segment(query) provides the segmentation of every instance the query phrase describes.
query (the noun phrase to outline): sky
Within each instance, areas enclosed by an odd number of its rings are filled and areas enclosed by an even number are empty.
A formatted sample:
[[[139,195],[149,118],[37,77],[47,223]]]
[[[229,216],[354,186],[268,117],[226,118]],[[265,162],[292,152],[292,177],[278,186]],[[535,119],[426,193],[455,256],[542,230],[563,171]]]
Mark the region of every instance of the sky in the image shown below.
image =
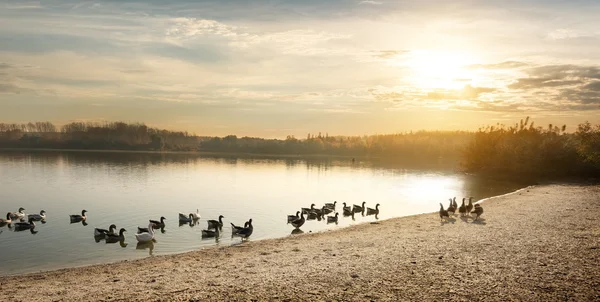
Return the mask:
[[[460,0],[378,1],[315,0],[202,1],[198,0],[148,1],[0,1],[0,122],[50,121],[58,125],[76,121],[109,121],[144,122],[149,125],[174,130],[185,130],[201,135],[226,135],[274,137],[299,136],[320,132],[341,135],[383,134],[417,130],[474,130],[484,125],[500,123],[512,124],[529,115],[538,124],[566,124],[571,131],[582,121],[600,122],[600,0],[512,0],[494,1]]]

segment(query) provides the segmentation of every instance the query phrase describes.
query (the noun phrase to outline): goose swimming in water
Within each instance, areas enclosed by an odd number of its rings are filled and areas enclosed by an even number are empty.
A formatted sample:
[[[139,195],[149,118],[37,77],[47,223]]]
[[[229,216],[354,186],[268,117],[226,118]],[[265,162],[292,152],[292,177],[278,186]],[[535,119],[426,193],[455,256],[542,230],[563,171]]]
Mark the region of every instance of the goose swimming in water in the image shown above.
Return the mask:
[[[207,221],[208,225],[208,229],[218,228],[222,228],[223,225],[222,218],[226,218],[222,215],[220,215],[218,219],[219,220],[209,220]]]
[[[465,215],[467,211],[466,210],[465,202],[465,198],[463,198],[461,206],[458,208],[460,215],[463,216]]]
[[[304,213],[301,213],[300,216],[300,218],[295,220],[291,222],[292,226],[294,226],[296,228],[300,228],[305,222],[306,221],[304,217]]]
[[[234,234],[238,232],[240,230],[247,227],[248,226],[248,222],[245,222],[243,227],[234,225],[233,223],[230,223],[232,228],[232,234]]]
[[[324,206],[329,209],[334,210],[335,210],[335,209],[337,202],[337,201],[332,202],[334,203],[325,203],[325,205]]]
[[[23,212],[25,209],[21,207],[17,210],[19,211],[11,214],[11,218],[14,220],[22,219],[25,218],[25,213]]]
[[[46,212],[45,210],[41,210],[39,214],[29,214],[27,219],[32,218],[36,221],[46,220]]]
[[[354,203],[352,211],[356,213],[363,212],[364,212],[365,208],[365,206],[366,202],[363,201],[361,206],[359,206],[355,204]]]
[[[197,209],[196,213],[191,213],[189,214],[193,216],[191,218],[194,220],[199,220],[201,217],[199,213],[199,209]]]
[[[242,241],[244,239],[246,239],[252,235],[253,231],[252,219],[249,219],[248,223],[247,221],[247,226],[241,229],[236,232],[236,235],[242,237]]]
[[[29,219],[29,221],[27,222],[18,222],[14,224],[15,226],[15,231],[32,230],[35,228],[35,224],[33,219]]]
[[[335,216],[329,216],[327,217],[327,221],[328,225],[330,223],[337,223],[338,221],[339,212],[338,214],[336,211]]]
[[[299,219],[299,217],[300,211],[298,211],[297,210],[296,215],[288,215],[287,222],[289,223],[294,220]]]
[[[449,219],[449,215],[447,210],[444,210],[442,203],[440,203],[440,207],[439,214],[442,221],[444,220],[448,220]]]
[[[202,230],[202,238],[217,238],[220,236],[219,227],[216,227],[213,229]]]
[[[314,208],[315,204],[313,203],[310,208],[301,208],[301,210],[303,214],[307,214],[312,211],[314,210]]]
[[[447,209],[448,213],[454,215],[456,211],[456,208],[453,203],[453,201],[450,197],[449,201],[450,201],[449,205]]]
[[[10,212],[8,212],[6,216],[6,219],[0,219],[0,227],[2,227],[8,224],[11,224],[12,222],[12,218],[11,220],[12,213]]]
[[[322,215],[327,215],[333,212],[335,210],[331,208],[329,208],[324,206],[321,210],[322,211]]]
[[[119,234],[109,233],[106,234],[106,242],[114,242],[123,241],[124,239],[124,235],[123,233],[127,231],[123,228],[121,228],[119,232]]]
[[[111,224],[109,227],[109,230],[97,228],[94,229],[94,236],[104,236],[108,234],[114,234],[116,229],[117,228],[115,224]]]
[[[154,238],[154,232],[153,225],[155,225],[151,222],[148,226],[148,232],[144,232],[136,234],[135,235],[136,238],[138,242],[148,242],[153,240]]]
[[[188,223],[193,221],[193,213],[191,213],[187,216],[182,213],[179,213],[179,222],[182,223]]]
[[[82,210],[82,211],[81,215],[70,215],[70,218],[71,222],[79,222],[84,221],[88,218],[86,216],[87,210]]]
[[[346,202],[343,202],[343,211],[351,211],[351,207],[346,205]]]
[[[375,209],[369,208],[367,206],[367,213],[365,214],[370,215],[374,215],[379,214],[379,209],[377,208],[381,205],[379,203],[377,204],[376,205]]]
[[[473,197],[469,197],[469,202],[466,207],[466,213],[469,214],[470,214],[473,209],[473,205],[472,201]]]
[[[165,226],[164,220],[166,220],[166,218],[161,216],[160,219],[160,221],[154,220],[149,220],[153,228],[160,228],[164,226]]]
[[[475,204],[474,206],[474,210],[470,213],[476,214],[476,218],[473,220],[478,220],[479,218],[483,213],[483,209],[479,204]]]

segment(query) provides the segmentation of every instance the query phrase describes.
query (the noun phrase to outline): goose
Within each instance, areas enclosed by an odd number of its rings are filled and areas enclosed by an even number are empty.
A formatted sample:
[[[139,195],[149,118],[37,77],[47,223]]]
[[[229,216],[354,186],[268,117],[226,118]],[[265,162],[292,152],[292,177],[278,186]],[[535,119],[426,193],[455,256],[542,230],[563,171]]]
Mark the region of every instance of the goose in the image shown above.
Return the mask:
[[[449,201],[449,205],[447,209],[447,210],[450,215],[451,212],[453,216],[454,215],[456,211],[456,208],[453,203],[453,201],[450,197]]]
[[[469,197],[469,202],[466,207],[466,213],[469,214],[470,214],[473,209],[473,205],[472,201],[473,197]]]
[[[154,238],[154,231],[153,227],[154,225],[151,221],[147,228],[148,232],[144,232],[136,234],[135,235],[136,238],[138,242],[148,242],[153,240]]]
[[[9,211],[6,215],[6,219],[0,219],[0,227],[2,227],[8,224],[11,224],[12,222],[12,218],[11,220],[12,213],[10,212]]]
[[[461,215],[462,216],[464,216],[466,213],[465,198],[463,198],[461,206],[458,208],[459,212]]]
[[[242,240],[246,239],[252,235],[253,231],[252,219],[249,219],[248,223],[247,221],[247,227],[245,227],[237,231],[236,234],[237,235],[243,238],[242,239]]]
[[[114,234],[114,230],[117,228],[115,224],[111,224],[109,227],[109,230],[97,228],[94,229],[94,236],[105,236],[109,234]]]
[[[301,213],[300,216],[300,218],[295,220],[291,222],[292,226],[294,226],[296,228],[300,228],[305,222],[304,213]]]
[[[335,206],[336,208],[337,201],[332,202],[334,203],[325,203],[325,207],[332,210],[335,210]]]
[[[318,216],[323,216],[324,212],[323,214],[324,211],[322,210],[326,208],[324,207],[320,208],[322,209],[312,209],[311,213],[312,212],[313,212]]]
[[[179,222],[181,223],[185,223],[192,222],[193,220],[193,213],[190,213],[189,216],[185,216],[184,214],[180,213],[179,214]]]
[[[287,222],[289,223],[294,220],[299,219],[299,217],[300,211],[298,211],[297,210],[296,215],[288,215]]]
[[[159,228],[165,225],[164,220],[166,220],[166,218],[161,216],[160,219],[160,221],[154,220],[149,220],[149,221],[154,228]]]
[[[78,222],[85,221],[87,218],[85,214],[87,213],[87,210],[82,210],[82,211],[81,215],[70,215],[70,218],[71,222]]]
[[[367,215],[372,215],[377,214],[379,213],[379,209],[377,208],[381,205],[379,203],[377,204],[376,205],[375,209],[369,208],[367,206]]]
[[[470,213],[476,214],[476,216],[475,220],[478,220],[479,218],[483,213],[483,209],[479,204],[475,204],[474,206],[474,210]]]
[[[10,217],[14,220],[23,219],[25,217],[25,213],[23,212],[25,209],[21,207],[17,210],[19,211],[11,214],[12,216]]]
[[[218,226],[220,229],[223,225],[222,218],[226,218],[222,215],[220,215],[218,219],[219,220],[209,220],[207,221],[208,225],[208,229],[217,228]]]
[[[346,211],[351,211],[351,207],[346,205],[346,202],[343,202],[343,209],[344,211],[348,210]]]
[[[354,216],[354,211],[351,210],[350,207],[344,207],[343,210],[343,215],[346,216]]]
[[[46,212],[45,210],[41,210],[39,214],[29,214],[27,219],[32,218],[36,221],[46,220]]]
[[[335,216],[328,216],[327,219],[327,223],[337,223],[338,221],[339,212],[338,214],[336,211]]]
[[[232,227],[232,234],[234,234],[238,232],[240,230],[247,227],[248,226],[248,222],[245,222],[244,227],[234,225],[233,223],[230,223]]]
[[[315,209],[314,208],[315,204],[313,203],[310,208],[301,208],[303,214],[307,214],[311,211]]]
[[[352,210],[357,213],[362,212],[364,212],[366,202],[363,201],[361,206],[359,206],[355,204],[354,203],[353,208]]]
[[[123,241],[124,239],[124,235],[123,233],[127,231],[123,228],[121,228],[119,232],[119,234],[111,233],[107,233],[106,236],[106,242],[114,242]]]
[[[442,220],[447,220],[449,219],[449,215],[447,210],[444,210],[442,203],[440,203],[440,208],[439,212],[441,220],[444,221]]]
[[[310,211],[312,212],[308,212],[307,215],[306,220],[314,220],[318,218],[319,217],[320,217],[316,212]]]
[[[192,214],[192,219],[195,220],[199,220],[201,217],[199,213],[199,210],[197,209],[196,213],[190,213],[191,216]]]
[[[29,219],[28,222],[19,222],[15,223],[15,231],[31,230],[35,228],[35,224],[33,219]]]
[[[216,227],[212,230],[211,229],[203,230],[202,231],[202,238],[217,238],[220,236],[219,229],[220,228]]]
[[[453,197],[452,202],[453,207],[456,209],[458,208],[458,205],[456,201],[456,197]]]
[[[333,212],[335,210],[331,208],[329,208],[324,206],[321,210],[322,211],[322,215],[327,215]]]

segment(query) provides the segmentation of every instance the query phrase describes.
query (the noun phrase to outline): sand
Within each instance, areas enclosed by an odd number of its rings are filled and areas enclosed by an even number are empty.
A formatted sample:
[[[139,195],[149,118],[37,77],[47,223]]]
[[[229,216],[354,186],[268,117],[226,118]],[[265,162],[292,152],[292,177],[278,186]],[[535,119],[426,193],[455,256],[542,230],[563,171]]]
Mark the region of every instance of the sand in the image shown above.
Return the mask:
[[[456,216],[451,223],[441,223],[437,213],[391,219],[374,224],[367,223],[333,231],[293,236],[287,238],[249,242],[235,246],[205,249],[178,255],[151,257],[145,259],[0,278],[0,301],[275,301],[475,301],[600,301],[600,186],[547,185],[527,188],[516,193],[483,201],[484,219],[478,223]],[[432,204],[432,211],[438,209],[438,204]]]

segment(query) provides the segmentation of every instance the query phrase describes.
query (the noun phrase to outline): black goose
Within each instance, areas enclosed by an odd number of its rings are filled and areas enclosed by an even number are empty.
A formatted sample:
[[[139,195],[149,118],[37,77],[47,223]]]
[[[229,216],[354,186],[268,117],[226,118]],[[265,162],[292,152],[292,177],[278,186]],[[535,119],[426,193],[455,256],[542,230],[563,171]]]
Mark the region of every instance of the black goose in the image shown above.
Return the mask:
[[[367,213],[365,214],[370,215],[374,215],[379,214],[379,209],[377,208],[381,205],[379,203],[377,204],[376,205],[375,209],[369,208],[367,206]]]
[[[456,209],[458,208],[458,205],[456,201],[456,197],[453,197],[452,202],[453,207]]]
[[[230,223],[232,228],[232,234],[235,234],[240,230],[247,227],[248,226],[248,222],[245,222],[244,227],[234,225],[233,223]]]
[[[86,216],[87,210],[82,210],[81,215],[70,215],[70,218],[71,222],[79,222],[84,221],[88,218]]]
[[[346,210],[351,211],[351,207],[346,205],[346,202],[343,202],[343,210]]]
[[[327,215],[333,212],[334,210],[334,209],[326,207],[323,207],[322,209],[322,213],[323,215]]]
[[[315,204],[313,203],[310,208],[301,208],[301,210],[303,214],[307,214],[313,210],[314,210],[314,208]]]
[[[97,228],[94,229],[94,236],[104,236],[110,233],[110,234],[114,234],[114,230],[117,228],[115,224],[111,224],[109,227],[109,230]]]
[[[219,227],[216,227],[212,229],[202,230],[202,238],[217,238],[220,236]]]
[[[253,230],[252,219],[248,219],[250,220],[247,223],[247,227],[245,227],[237,231],[236,235],[242,237],[242,240],[247,238],[250,237],[253,232]]]
[[[448,213],[454,215],[456,211],[456,208],[453,203],[453,201],[450,197],[449,201],[450,201],[449,205],[447,209]]]
[[[294,220],[299,219],[299,217],[300,211],[298,211],[297,210],[296,215],[288,215],[287,222],[289,223]]]
[[[338,221],[339,212],[338,214],[336,211],[335,216],[329,216],[327,217],[327,221],[328,225],[330,223],[337,223]]]
[[[31,230],[35,228],[35,224],[33,219],[29,219],[28,222],[18,222],[14,224],[15,230],[16,231]]]
[[[127,231],[123,228],[121,228],[119,232],[119,234],[111,233],[107,233],[106,236],[106,242],[109,243],[115,242],[124,241],[124,235],[123,233]]]
[[[220,215],[218,219],[219,220],[209,220],[207,221],[208,225],[208,229],[211,229],[219,227],[220,229],[223,225],[222,218],[226,218],[222,215]]]
[[[350,207],[344,207],[343,210],[343,215],[346,216],[354,216],[354,211],[351,210]]]
[[[474,206],[474,210],[470,213],[476,214],[476,218],[473,220],[478,220],[479,218],[483,213],[483,209],[479,204],[475,204]]]
[[[463,216],[466,214],[466,213],[465,198],[463,198],[462,203],[458,210],[462,217]]]
[[[301,213],[300,216],[300,218],[295,220],[291,222],[292,226],[294,226],[296,228],[300,228],[305,222],[304,213]]]
[[[0,219],[0,227],[2,227],[8,224],[11,224],[12,222],[11,215],[13,214],[10,212],[8,212],[6,216],[6,219]]]
[[[466,207],[466,212],[467,214],[471,213],[471,212],[473,209],[473,205],[472,201],[473,197],[471,197],[470,196],[469,201]]]
[[[449,219],[449,215],[447,210],[444,210],[442,203],[440,203],[440,209],[439,211],[440,217],[442,221],[445,219]]]
[[[365,206],[366,202],[363,201],[361,206],[359,206],[355,204],[353,206],[352,210],[356,213],[364,212],[365,208]]]
[[[149,221],[153,226],[153,228],[159,228],[163,226],[165,226],[164,220],[166,220],[166,218],[161,216],[159,221],[157,220],[149,220]]]
[[[325,205],[324,206],[329,209],[334,210],[335,210],[335,209],[337,202],[337,201],[332,202],[334,203],[325,203]]]

